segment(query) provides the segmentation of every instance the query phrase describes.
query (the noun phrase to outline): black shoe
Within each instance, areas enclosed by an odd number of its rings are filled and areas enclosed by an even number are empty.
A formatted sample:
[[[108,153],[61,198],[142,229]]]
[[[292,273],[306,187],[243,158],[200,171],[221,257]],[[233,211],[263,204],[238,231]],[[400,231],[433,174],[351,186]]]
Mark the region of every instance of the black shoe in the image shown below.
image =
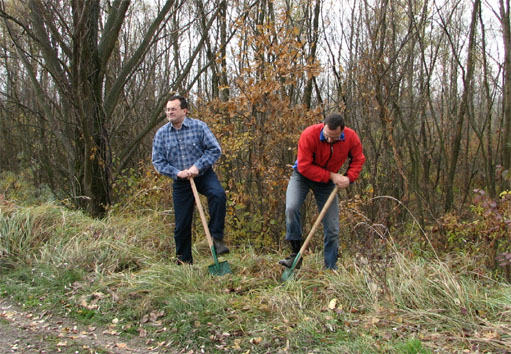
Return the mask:
[[[224,240],[214,239],[213,238],[214,247],[215,245],[215,250],[218,256],[219,255],[226,254],[230,252],[228,248],[223,241]]]
[[[279,261],[278,264],[282,265],[288,268],[291,268],[295,259],[297,255],[297,253],[292,253],[291,255],[284,259]],[[295,269],[300,269],[303,259],[301,256],[295,267]]]

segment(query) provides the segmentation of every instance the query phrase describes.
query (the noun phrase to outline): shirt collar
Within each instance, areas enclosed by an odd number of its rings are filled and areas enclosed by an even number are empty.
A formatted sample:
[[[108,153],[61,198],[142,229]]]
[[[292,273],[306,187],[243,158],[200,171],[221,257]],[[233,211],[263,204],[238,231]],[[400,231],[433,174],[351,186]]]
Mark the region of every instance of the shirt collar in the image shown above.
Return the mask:
[[[182,123],[181,128],[185,127],[189,127],[190,121],[190,120],[186,115]],[[173,130],[177,130],[173,125],[173,124],[169,122],[170,129]]]

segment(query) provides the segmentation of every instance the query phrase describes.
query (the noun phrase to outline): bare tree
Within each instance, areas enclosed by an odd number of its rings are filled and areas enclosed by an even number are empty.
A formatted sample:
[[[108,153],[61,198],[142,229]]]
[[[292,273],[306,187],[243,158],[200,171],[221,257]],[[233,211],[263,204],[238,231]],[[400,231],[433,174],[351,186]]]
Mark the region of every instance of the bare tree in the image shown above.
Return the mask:
[[[511,28],[510,5],[510,0],[499,0],[499,6],[500,14],[499,19],[502,27],[504,47],[504,61],[503,84],[504,89],[503,102],[504,127],[503,142],[504,146],[503,147],[502,164],[505,169],[509,170],[511,167]]]
[[[454,182],[460,149],[464,123],[469,112],[469,102],[471,99],[474,68],[475,40],[480,4],[480,0],[475,0],[472,11],[472,17],[470,27],[469,41],[467,51],[467,56],[466,71],[459,62],[461,68],[464,72],[463,79],[463,92],[457,117],[454,136],[452,142],[452,150],[449,162],[446,190],[445,210],[451,209],[454,199],[453,192]]]
[[[56,146],[63,158],[58,160],[58,164],[64,163],[67,183],[74,186],[71,194],[94,215],[101,215],[110,202],[113,160],[111,156],[116,155],[122,165],[147,133],[161,120],[161,111],[167,94],[175,87],[180,87],[190,73],[194,59],[204,44],[204,38],[197,40],[189,55],[173,63],[180,71],[173,76],[172,82],[167,81],[155,106],[151,109],[150,118],[134,138],[120,144],[120,153],[112,151],[112,124],[122,111],[119,107],[130,83],[139,78],[136,73],[141,67],[151,48],[157,45],[163,30],[169,20],[178,16],[183,2],[175,0],[166,0],[139,34],[139,40],[125,43],[124,54],[119,47],[120,38],[132,1],[118,0],[103,5],[100,0],[66,2],[58,1],[30,0],[15,6],[2,0],[0,15],[4,20],[18,57],[25,67],[37,99],[37,111],[42,129],[50,131],[56,138]],[[207,30],[219,13],[217,9],[210,13],[205,23]],[[181,46],[179,40],[174,42],[172,47],[179,51]],[[173,33],[179,33],[183,28],[176,28]]]

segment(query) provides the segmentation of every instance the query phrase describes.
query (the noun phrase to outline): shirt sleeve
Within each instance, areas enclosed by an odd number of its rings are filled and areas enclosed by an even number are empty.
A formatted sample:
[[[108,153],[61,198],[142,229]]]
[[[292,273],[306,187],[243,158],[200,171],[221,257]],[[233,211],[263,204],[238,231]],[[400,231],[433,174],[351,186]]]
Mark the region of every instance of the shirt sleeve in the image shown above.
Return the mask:
[[[163,131],[159,130],[156,134],[153,141],[152,156],[152,162],[154,167],[158,172],[175,180],[177,180],[177,174],[179,171],[176,167],[171,164],[167,157],[168,156],[165,147],[165,140]]]
[[[198,169],[200,173],[212,167],[214,163],[218,160],[221,155],[221,149],[220,145],[214,135],[206,124],[202,122],[203,138],[202,142],[203,146],[203,153],[201,156],[194,164]]]

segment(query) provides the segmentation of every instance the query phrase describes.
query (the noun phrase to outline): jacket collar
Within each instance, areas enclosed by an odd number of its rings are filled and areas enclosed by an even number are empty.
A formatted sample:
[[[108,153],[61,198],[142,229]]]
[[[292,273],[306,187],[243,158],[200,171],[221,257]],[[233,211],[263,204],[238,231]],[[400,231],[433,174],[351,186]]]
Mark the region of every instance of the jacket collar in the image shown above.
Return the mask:
[[[327,141],[323,133],[323,127],[320,131],[320,141],[324,142],[328,142]],[[338,141],[334,142],[335,143],[339,141],[345,141],[345,135],[344,130],[340,135]]]

